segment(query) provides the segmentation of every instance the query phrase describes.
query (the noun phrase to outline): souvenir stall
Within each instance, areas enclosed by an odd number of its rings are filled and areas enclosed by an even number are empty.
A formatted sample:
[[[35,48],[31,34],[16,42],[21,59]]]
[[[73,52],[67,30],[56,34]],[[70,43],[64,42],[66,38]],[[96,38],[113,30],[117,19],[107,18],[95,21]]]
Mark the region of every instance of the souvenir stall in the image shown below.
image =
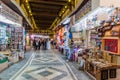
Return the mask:
[[[73,38],[72,38],[74,42],[75,48],[74,47],[74,52],[72,58],[73,61],[79,61],[78,58],[79,58],[78,55],[79,50],[82,51],[85,46],[86,41],[85,43],[86,34],[85,27],[86,26],[85,23],[85,19],[81,19],[81,20],[77,22],[74,26],[71,27],[71,30]]]
[[[64,36],[64,54],[66,57],[66,59],[68,55],[70,50],[69,46],[69,42],[72,38],[72,35],[70,31],[69,32],[70,28],[70,25],[69,24],[65,25],[64,29],[65,27]]]
[[[120,70],[120,60],[119,62],[120,56],[119,58],[120,50],[120,24],[113,24],[113,22],[108,23],[107,21],[104,25],[103,27],[102,25],[102,31],[99,32],[103,33],[102,38],[102,53],[103,51],[102,56],[99,51],[99,49],[95,51],[97,52],[91,53],[94,55],[90,57],[92,58],[88,58],[86,61],[86,68],[87,72],[88,72],[94,76],[97,80],[102,80],[106,79],[111,80],[116,80],[120,78],[119,76]],[[118,23],[120,23],[119,21]]]
[[[119,33],[120,28],[116,27],[118,26],[117,24],[115,28],[115,26],[116,20],[119,23],[120,16],[119,18],[116,18],[120,15],[118,13],[120,12],[120,11],[116,11],[115,13],[111,13],[115,10],[115,7],[106,7],[102,7],[108,5],[111,3],[106,4],[104,5],[103,5],[104,1],[102,0],[98,0],[98,2],[95,0],[91,0],[93,5],[92,6],[92,11],[86,15],[81,19],[80,18],[79,23],[80,21],[85,19],[85,25],[83,30],[86,30],[86,34],[85,41],[87,44],[85,44],[86,48],[90,50],[85,50],[85,57],[83,51],[82,53],[82,57],[81,61],[86,64],[84,64],[80,63],[80,66],[83,65],[82,67],[84,67],[86,72],[90,75],[97,80],[118,80],[120,77],[118,76],[120,72],[119,59],[120,59],[118,55],[119,55],[120,48],[119,47],[120,42],[119,37],[120,37]],[[111,22],[107,21],[108,18],[111,18]],[[113,14],[118,15],[116,16],[110,16]],[[115,6],[115,1],[112,0],[114,5]],[[77,19],[79,17],[78,15]],[[95,5],[98,4],[100,5]],[[118,4],[117,6],[119,6]],[[82,12],[84,12],[83,10]],[[115,14],[116,12],[117,14]],[[98,29],[98,33],[97,31]],[[114,34],[114,38],[113,36]],[[102,3],[99,3],[100,2]],[[95,3],[97,4],[94,4]],[[116,36],[118,37],[115,37]]]
[[[61,53],[64,53],[64,49],[63,51],[64,47],[64,33],[65,29],[64,26],[61,26],[61,27],[58,32],[57,38],[58,42],[59,50]]]
[[[6,29],[7,25],[3,23],[0,23],[0,50],[5,50],[6,48]]]
[[[5,55],[1,54],[0,55],[0,72],[7,68],[8,66],[8,59]]]
[[[13,63],[15,63],[19,61],[19,60],[24,58],[23,42],[23,32],[22,21],[22,17],[15,12],[7,6],[1,1],[0,2],[0,7],[1,5],[0,14],[0,44],[1,42],[0,47],[1,51],[0,49],[0,54],[5,55],[7,58],[8,56],[9,61]],[[0,64],[3,65],[4,65],[4,63]],[[2,57],[1,61],[3,59]]]
[[[73,40],[75,40],[75,44],[78,44],[82,46],[85,46],[86,44],[85,40],[86,36],[86,29],[85,31],[86,25],[86,19],[82,18],[83,19],[78,20],[74,26],[73,27],[72,34],[73,32]]]
[[[86,60],[85,66],[85,70],[95,78],[97,79],[95,80],[118,80],[120,77],[119,78],[120,68],[120,60],[119,62],[120,56],[119,58],[120,50],[120,19],[119,21],[120,17],[119,15],[120,13],[118,10],[119,9],[114,9],[111,15],[108,14],[108,18],[105,20],[101,22],[100,27],[98,27],[98,36],[102,38],[102,47],[100,51],[100,47],[98,47],[94,48],[93,52],[89,52],[88,54],[89,54],[87,59]]]
[[[6,25],[0,22],[0,51],[6,50]],[[0,53],[0,72],[7,68],[8,66],[8,58],[4,55]]]

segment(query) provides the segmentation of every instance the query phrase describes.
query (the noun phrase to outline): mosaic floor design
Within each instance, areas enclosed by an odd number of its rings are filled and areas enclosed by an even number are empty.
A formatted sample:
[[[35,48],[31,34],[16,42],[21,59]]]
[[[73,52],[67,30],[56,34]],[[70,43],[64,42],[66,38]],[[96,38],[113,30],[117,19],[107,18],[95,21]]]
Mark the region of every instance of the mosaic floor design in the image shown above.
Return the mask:
[[[37,68],[27,71],[25,71],[27,72],[22,75],[23,79],[28,80],[42,80],[44,79],[49,80],[59,80],[65,77],[66,75],[67,77],[67,72],[61,70],[56,68],[50,67],[40,67],[42,68]]]
[[[57,60],[49,62],[38,61],[34,60],[31,65],[33,66],[34,65],[50,65],[48,66],[52,65],[56,66],[60,65],[59,66],[64,64],[61,63],[57,61],[59,60]],[[42,62],[42,63],[41,64],[41,62]]]
[[[24,72],[20,74],[19,77],[18,77],[14,80],[73,80],[71,76],[71,75],[66,67],[52,52],[49,52],[49,54],[46,50],[46,53],[37,53],[34,58],[33,57],[31,64],[23,71]]]

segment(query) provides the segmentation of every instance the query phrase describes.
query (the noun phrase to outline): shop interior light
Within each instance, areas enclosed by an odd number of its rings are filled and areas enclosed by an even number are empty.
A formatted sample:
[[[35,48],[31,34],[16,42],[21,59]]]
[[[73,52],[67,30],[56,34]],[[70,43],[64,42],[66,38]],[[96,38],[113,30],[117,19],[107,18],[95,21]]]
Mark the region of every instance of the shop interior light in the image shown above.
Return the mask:
[[[67,8],[67,5],[64,7]]]
[[[29,15],[32,16],[32,13]]]
[[[30,9],[29,12],[30,13],[31,13]]]
[[[28,7],[27,5],[28,9],[30,8],[29,4]]]
[[[70,22],[70,18],[68,18],[62,23],[64,24],[68,24]]]
[[[64,13],[64,10],[61,12]]]
[[[0,5],[0,10],[2,7],[2,5]]]
[[[27,3],[28,1],[29,0],[24,1]]]

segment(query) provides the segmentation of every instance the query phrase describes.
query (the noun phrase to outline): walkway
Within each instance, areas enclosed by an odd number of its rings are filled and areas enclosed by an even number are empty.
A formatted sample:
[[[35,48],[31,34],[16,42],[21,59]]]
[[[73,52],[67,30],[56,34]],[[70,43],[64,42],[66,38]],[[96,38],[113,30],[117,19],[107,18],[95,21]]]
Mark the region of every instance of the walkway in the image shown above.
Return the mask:
[[[58,57],[57,56],[53,51],[44,51],[46,50],[42,51],[44,50],[41,51],[36,53],[35,56],[32,60],[29,66],[14,80],[75,80],[73,76],[73,74],[72,76],[69,70],[67,66],[66,68],[66,66],[62,60]]]
[[[30,52],[26,52],[25,55],[25,59],[24,59],[21,61],[12,65],[8,68],[4,70],[4,71],[0,73],[0,80],[8,80],[15,74],[24,66],[25,66],[26,63],[30,61],[29,60],[33,52],[31,50]],[[26,66],[27,66],[27,65],[26,64]]]

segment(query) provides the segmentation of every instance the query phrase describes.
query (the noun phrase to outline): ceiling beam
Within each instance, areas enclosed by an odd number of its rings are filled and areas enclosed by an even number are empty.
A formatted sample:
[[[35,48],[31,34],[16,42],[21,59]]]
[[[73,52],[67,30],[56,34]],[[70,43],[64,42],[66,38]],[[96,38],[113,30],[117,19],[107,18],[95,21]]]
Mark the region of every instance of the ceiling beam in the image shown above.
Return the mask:
[[[53,23],[51,22],[37,22],[37,21],[34,23],[39,24],[47,24],[51,25]]]
[[[51,17],[47,18],[43,18],[37,17],[39,18],[35,17],[34,16],[35,22],[37,20],[48,21],[49,20],[53,22],[55,18],[56,17],[53,18],[49,18]]]
[[[45,12],[58,13],[60,11],[58,10],[45,9],[36,8],[32,7],[31,10],[34,12]]]
[[[35,3],[30,3],[31,8],[34,8],[32,7],[37,8],[48,9],[52,9],[57,10],[61,8],[61,6],[48,5],[41,4]]]
[[[37,24],[38,27],[48,27],[48,29],[50,25],[46,24],[47,25],[43,24]]]
[[[38,27],[40,26],[41,27],[49,27],[51,25],[47,24],[43,24],[37,23]]]
[[[46,4],[57,5],[66,5],[66,2],[61,2],[49,1],[37,0],[29,0],[29,2],[38,3]]]
[[[35,20],[35,22],[46,23],[52,23],[54,21],[48,20]]]
[[[52,14],[54,13],[42,12],[38,13],[40,12],[32,12],[33,17],[34,15],[37,16],[49,16],[47,17],[51,16],[55,17],[58,16],[56,13]]]
[[[64,2],[68,2],[68,0],[51,0],[53,1],[57,1]]]

